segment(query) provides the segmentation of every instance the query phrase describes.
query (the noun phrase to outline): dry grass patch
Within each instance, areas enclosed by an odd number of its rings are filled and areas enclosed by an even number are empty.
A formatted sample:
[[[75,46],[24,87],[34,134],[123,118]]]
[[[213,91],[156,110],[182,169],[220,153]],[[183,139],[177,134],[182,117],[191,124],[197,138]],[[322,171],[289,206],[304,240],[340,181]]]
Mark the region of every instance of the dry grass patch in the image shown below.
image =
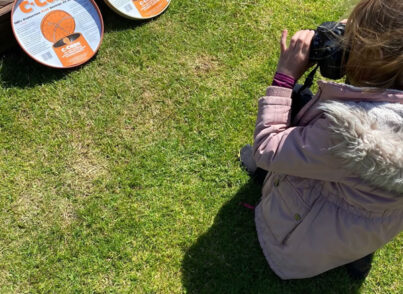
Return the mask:
[[[94,180],[107,174],[108,169],[106,160],[102,158],[94,152],[95,145],[93,141],[81,134],[76,132],[72,134],[73,139],[71,146],[73,153],[67,161],[66,173],[63,176],[66,186],[70,189],[75,192],[76,196],[88,196],[93,192],[94,184]]]
[[[193,65],[194,71],[197,76],[203,76],[212,72],[216,71],[219,65],[218,59],[213,56],[203,55],[198,57],[193,61]]]

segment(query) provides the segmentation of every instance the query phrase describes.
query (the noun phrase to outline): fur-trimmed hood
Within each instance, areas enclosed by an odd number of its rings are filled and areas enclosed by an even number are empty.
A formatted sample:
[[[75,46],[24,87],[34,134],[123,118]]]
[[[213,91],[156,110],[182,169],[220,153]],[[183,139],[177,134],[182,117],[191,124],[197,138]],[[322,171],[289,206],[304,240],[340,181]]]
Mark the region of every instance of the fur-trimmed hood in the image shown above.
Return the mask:
[[[320,109],[324,111],[331,123],[331,132],[336,144],[332,150],[338,157],[342,159],[345,166],[356,173],[366,182],[376,187],[391,191],[403,196],[403,104],[398,103],[353,101],[329,101],[321,103]]]

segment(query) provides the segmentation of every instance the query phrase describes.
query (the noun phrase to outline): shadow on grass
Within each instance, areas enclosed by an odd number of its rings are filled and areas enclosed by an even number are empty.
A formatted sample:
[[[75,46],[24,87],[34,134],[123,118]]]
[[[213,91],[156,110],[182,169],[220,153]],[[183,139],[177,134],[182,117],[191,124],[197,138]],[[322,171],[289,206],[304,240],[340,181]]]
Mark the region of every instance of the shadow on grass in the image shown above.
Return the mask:
[[[247,209],[240,205],[241,202],[256,204],[260,195],[259,187],[250,181],[242,187],[232,199],[222,207],[215,219],[213,226],[203,235],[197,241],[186,253],[182,264],[183,284],[188,293],[302,293],[358,293],[361,283],[352,281],[347,275],[344,268],[338,268],[311,279],[283,281],[272,272],[266,262],[259,245],[255,229],[253,211]]]
[[[48,67],[37,62],[28,56],[19,46],[15,46],[2,54],[0,58],[2,63],[0,72],[1,86],[8,88],[16,87],[21,88],[27,88],[36,86],[36,85],[48,83],[61,79],[71,72],[80,68],[80,67],[73,69],[56,69]]]

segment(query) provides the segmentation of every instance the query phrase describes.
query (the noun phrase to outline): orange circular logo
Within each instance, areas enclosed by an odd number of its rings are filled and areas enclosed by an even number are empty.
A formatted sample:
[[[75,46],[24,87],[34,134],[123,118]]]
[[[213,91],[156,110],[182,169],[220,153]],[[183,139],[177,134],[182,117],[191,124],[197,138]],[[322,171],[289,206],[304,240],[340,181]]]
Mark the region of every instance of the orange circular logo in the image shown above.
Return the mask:
[[[60,10],[56,10],[51,12],[44,16],[41,23],[41,31],[44,37],[50,42],[54,43],[63,38],[73,33],[75,29],[75,22],[73,17],[68,13],[64,11]]]

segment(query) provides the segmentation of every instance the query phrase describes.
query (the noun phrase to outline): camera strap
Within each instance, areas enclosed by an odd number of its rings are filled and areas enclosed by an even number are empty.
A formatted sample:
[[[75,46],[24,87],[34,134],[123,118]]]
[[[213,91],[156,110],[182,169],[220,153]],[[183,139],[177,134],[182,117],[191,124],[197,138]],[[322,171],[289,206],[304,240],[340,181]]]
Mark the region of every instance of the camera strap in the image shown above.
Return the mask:
[[[307,88],[309,88],[311,87],[313,83],[314,77],[318,68],[320,68],[319,67],[318,63],[315,67],[309,74],[305,80],[305,81],[302,87],[298,90],[297,94],[299,94]]]

